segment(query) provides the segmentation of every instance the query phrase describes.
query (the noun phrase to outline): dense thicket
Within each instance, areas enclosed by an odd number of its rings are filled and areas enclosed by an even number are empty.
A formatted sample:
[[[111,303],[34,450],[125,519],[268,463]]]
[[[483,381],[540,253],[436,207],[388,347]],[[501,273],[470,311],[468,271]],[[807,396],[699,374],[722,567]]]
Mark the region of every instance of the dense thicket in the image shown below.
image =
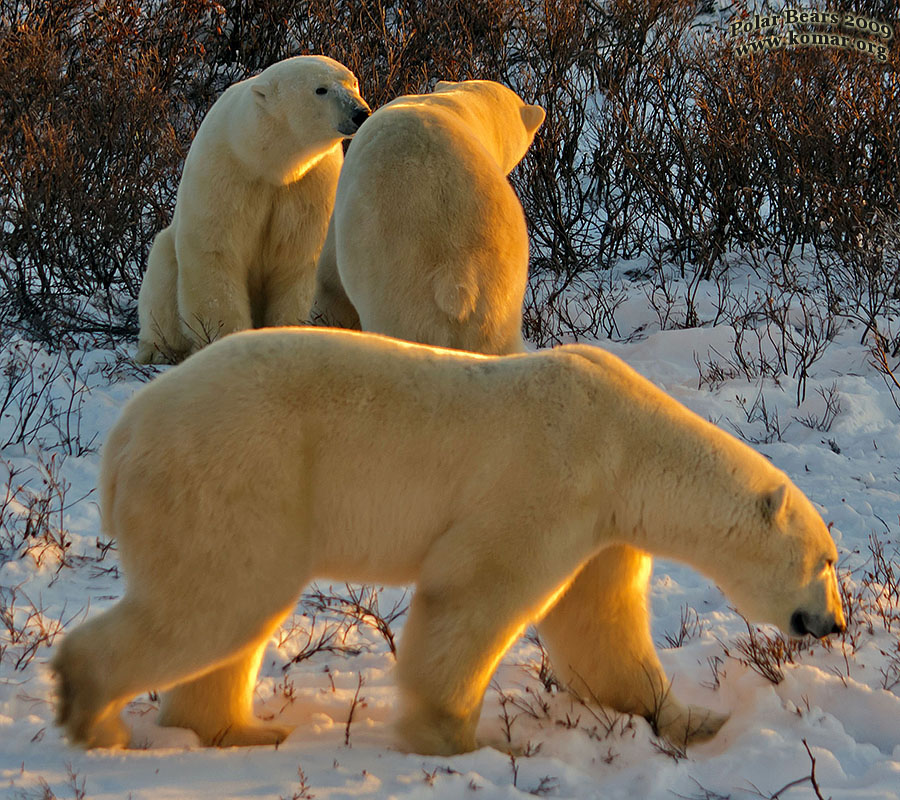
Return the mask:
[[[603,327],[603,274],[617,259],[643,257],[650,270],[664,264],[698,277],[721,275],[733,250],[767,253],[779,262],[788,281],[797,255],[808,246],[835,301],[864,297],[882,305],[900,300],[897,263],[900,174],[900,49],[892,39],[888,62],[838,50],[789,50],[738,58],[726,22],[755,8],[736,5],[721,13],[707,0],[275,0],[261,3],[202,0],[170,2],[59,0],[0,0],[0,313],[50,341],[60,329],[133,330],[135,300],[151,239],[170,217],[181,164],[199,120],[222,88],[288,55],[322,52],[344,62],[359,76],[363,94],[374,107],[401,93],[428,90],[436,80],[482,77],[503,81],[549,112],[532,152],[513,177],[529,219],[533,243],[532,280],[525,325],[533,340],[543,344],[584,322],[566,321],[562,294],[579,293],[596,312],[591,324]],[[894,4],[865,0],[844,5],[889,22]]]

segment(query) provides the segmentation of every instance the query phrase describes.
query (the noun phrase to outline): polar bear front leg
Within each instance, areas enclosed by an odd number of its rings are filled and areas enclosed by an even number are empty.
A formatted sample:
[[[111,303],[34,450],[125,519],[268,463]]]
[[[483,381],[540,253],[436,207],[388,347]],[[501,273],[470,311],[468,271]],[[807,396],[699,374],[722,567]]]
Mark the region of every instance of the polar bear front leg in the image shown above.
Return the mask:
[[[260,724],[253,716],[253,698],[259,666],[267,645],[268,634],[261,643],[251,646],[236,659],[192,681],[175,686],[163,695],[158,723],[163,726],[188,728],[196,732],[204,745],[221,747],[263,745],[278,745],[290,734],[292,727]]]
[[[246,266],[222,253],[205,251],[191,242],[179,239],[176,244],[179,269],[177,290],[180,319],[185,336],[192,342],[192,353],[210,343],[231,333],[253,327],[250,299],[247,282]]]
[[[501,624],[499,619],[483,620],[476,624],[477,610],[453,590],[429,591],[420,587],[414,596],[398,653],[397,678],[401,696],[402,714],[397,724],[397,732],[403,749],[420,754],[447,756],[476,749],[475,732],[487,684],[506,643],[516,633],[516,627]],[[477,597],[476,587],[470,587],[472,594]]]
[[[485,691],[502,656],[532,619],[537,618],[578,567],[578,555],[540,552],[529,562],[510,561],[510,553],[520,553],[526,546],[520,531],[528,530],[528,521],[516,520],[512,511],[507,522],[514,527],[512,531],[496,531],[496,520],[461,523],[449,530],[431,549],[422,566],[398,653],[397,676],[403,711],[396,727],[405,750],[422,754],[447,755],[469,751],[476,747],[475,733]],[[472,544],[485,539],[484,531],[493,529],[489,546]]]
[[[265,292],[265,305],[262,323],[267,327],[306,325],[309,318],[315,284],[315,263],[311,261],[307,263],[298,264],[292,269],[284,268],[267,276]]]
[[[675,697],[655,650],[651,636],[647,593],[652,569],[652,560],[649,554],[626,545],[605,548],[585,566],[568,590],[538,626],[558,678],[584,700],[648,718],[658,734],[679,747],[711,738],[728,718],[703,707],[686,705]]]

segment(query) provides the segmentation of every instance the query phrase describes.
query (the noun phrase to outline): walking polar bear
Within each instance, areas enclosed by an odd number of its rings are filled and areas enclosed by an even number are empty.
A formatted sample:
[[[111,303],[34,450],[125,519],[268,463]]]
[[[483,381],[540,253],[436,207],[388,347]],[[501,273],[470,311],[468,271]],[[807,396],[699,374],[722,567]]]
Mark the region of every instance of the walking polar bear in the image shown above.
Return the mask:
[[[298,324],[308,317],[315,283],[316,262],[324,240],[343,157],[341,140],[353,135],[369,113],[353,73],[337,62],[324,56],[301,56],[280,61],[256,76],[229,87],[207,113],[190,147],[179,188],[172,223],[158,234],[152,247],[138,302],[140,328],[137,359],[141,363],[178,361],[215,338],[250,327]]]
[[[316,291],[311,317],[314,322],[387,334],[412,341],[494,354],[522,351],[522,307],[527,277],[529,247],[524,212],[506,176],[524,156],[546,114],[540,106],[525,104],[513,91],[493,81],[473,80],[459,83],[439,82],[433,94],[401,96],[375,111],[349,147],[338,185],[333,218],[319,262]]]
[[[100,481],[103,523],[117,543],[128,587],[121,602],[64,636],[53,661],[59,688],[58,720],[72,741],[89,747],[126,745],[130,735],[118,716],[128,699],[151,688],[165,689],[160,722],[193,729],[207,746],[279,743],[289,730],[253,720],[254,679],[267,641],[312,578],[418,585],[399,647],[397,674],[404,709],[398,730],[405,750],[447,755],[472,749],[483,695],[498,661],[526,624],[548,612],[588,560],[621,543],[687,562],[717,581],[747,617],[776,624],[793,635],[826,635],[845,626],[834,570],[836,548],[824,523],[803,494],[761,455],[680,405],[616,358],[595,347],[571,345],[532,354],[492,357],[416,345],[370,334],[309,328],[252,331],[225,338],[150,383],[129,402],[105,443]],[[607,570],[609,603],[574,614],[566,646],[596,702],[652,717],[660,733],[679,744],[713,734],[724,718],[675,699],[654,651],[642,584]]]

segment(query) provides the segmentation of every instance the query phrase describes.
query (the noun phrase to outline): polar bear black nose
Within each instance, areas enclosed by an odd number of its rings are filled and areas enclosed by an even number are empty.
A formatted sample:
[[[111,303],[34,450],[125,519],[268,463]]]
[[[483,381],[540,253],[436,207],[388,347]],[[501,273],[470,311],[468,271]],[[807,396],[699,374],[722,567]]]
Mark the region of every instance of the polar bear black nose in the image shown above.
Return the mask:
[[[845,629],[844,624],[835,619],[834,615],[813,615],[799,609],[792,614],[790,621],[791,633],[796,636],[802,636],[809,634],[817,638],[822,638],[828,635],[842,633]]]
[[[805,621],[803,611],[797,610],[792,615],[790,620],[791,630],[792,633],[797,636],[804,636],[809,632]]]
[[[351,118],[351,120],[356,126],[358,128],[363,124],[370,115],[370,111],[365,108],[358,108],[354,113]]]

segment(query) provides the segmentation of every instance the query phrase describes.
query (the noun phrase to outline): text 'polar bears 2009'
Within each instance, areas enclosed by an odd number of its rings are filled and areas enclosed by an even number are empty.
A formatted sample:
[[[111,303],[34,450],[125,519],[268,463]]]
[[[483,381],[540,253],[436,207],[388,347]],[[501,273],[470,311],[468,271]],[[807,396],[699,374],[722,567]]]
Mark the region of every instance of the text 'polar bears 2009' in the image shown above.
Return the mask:
[[[843,49],[869,55],[881,62],[887,62],[889,45],[894,36],[893,26],[885,22],[852,12],[791,8],[783,8],[780,14],[754,14],[734,20],[728,26],[729,35],[766,33],[758,38],[735,44],[734,51],[739,56],[803,47]],[[797,26],[823,26],[826,30],[798,30]],[[832,30],[839,27],[842,31]]]

